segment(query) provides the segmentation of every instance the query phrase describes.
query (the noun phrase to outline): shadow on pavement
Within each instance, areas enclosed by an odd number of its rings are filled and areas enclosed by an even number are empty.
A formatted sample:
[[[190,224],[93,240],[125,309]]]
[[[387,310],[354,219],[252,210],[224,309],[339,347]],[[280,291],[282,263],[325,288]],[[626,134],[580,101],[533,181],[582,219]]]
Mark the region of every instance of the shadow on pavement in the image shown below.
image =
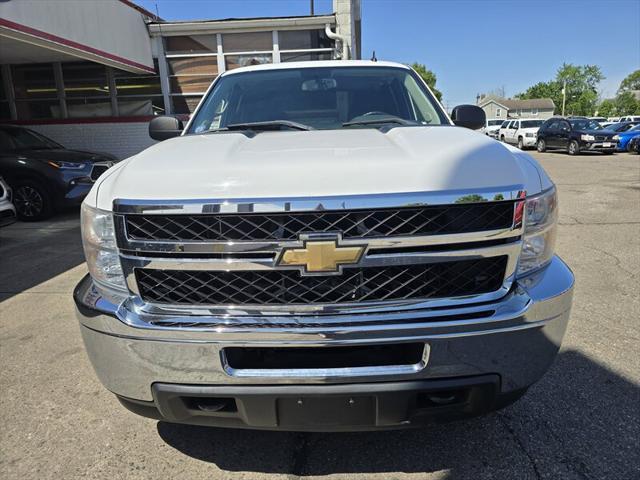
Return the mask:
[[[165,442],[188,456],[215,464],[222,470],[302,475],[365,474],[403,472],[409,473],[447,471],[447,478],[550,478],[605,479],[640,478],[640,427],[640,388],[576,351],[567,351],[560,354],[547,374],[517,403],[497,413],[467,421],[434,425],[426,429],[367,433],[295,433],[221,429],[180,425],[161,422],[157,424],[158,433]]]
[[[72,209],[43,222],[17,222],[7,227],[0,229],[0,294],[5,299],[38,285],[84,262],[79,222],[79,209]]]

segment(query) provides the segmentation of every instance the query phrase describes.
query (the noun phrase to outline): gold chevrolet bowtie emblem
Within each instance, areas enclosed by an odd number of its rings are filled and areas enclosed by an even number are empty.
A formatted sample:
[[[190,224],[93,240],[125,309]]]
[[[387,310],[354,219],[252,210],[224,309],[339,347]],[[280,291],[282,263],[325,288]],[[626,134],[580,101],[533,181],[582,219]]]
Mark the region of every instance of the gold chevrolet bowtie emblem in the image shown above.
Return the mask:
[[[282,253],[278,262],[279,266],[295,266],[304,267],[304,273],[340,273],[340,266],[347,264],[354,264],[359,262],[365,248],[364,246],[339,246],[338,240],[331,239],[329,240],[305,240],[303,248],[285,248]]]

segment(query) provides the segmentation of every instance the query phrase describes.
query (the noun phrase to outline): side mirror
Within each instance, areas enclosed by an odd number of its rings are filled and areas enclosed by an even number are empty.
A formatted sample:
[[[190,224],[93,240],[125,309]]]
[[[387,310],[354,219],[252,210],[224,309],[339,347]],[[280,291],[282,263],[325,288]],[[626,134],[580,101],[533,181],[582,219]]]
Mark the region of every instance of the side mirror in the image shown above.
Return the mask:
[[[474,105],[459,105],[454,108],[452,112],[451,117],[455,125],[472,129],[477,130],[483,127],[486,121],[486,115],[483,109]]]
[[[160,116],[153,119],[149,124],[149,135],[152,139],[160,141],[175,137],[180,135],[184,127],[182,121],[175,117],[169,116]]]

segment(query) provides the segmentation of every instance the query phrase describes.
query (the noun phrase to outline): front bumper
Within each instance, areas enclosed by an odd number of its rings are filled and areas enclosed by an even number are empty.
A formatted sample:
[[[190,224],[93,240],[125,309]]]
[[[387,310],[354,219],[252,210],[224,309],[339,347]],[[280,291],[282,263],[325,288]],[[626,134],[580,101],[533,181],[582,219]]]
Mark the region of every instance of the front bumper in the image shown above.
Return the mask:
[[[273,325],[258,328],[240,327],[205,329],[143,327],[127,325],[126,311],[111,304],[97,293],[89,277],[82,280],[74,293],[82,334],[89,357],[102,383],[126,402],[132,410],[136,404],[144,415],[157,411],[161,418],[187,423],[256,428],[326,429],[390,428],[414,424],[414,416],[405,409],[393,409],[388,421],[373,415],[372,411],[382,412],[381,406],[388,388],[413,392],[396,397],[414,406],[420,392],[430,392],[442,387],[438,382],[446,382],[450,391],[466,391],[457,412],[478,413],[498,407],[502,399],[521,392],[540,378],[554,360],[565,332],[571,307],[574,278],[567,266],[556,256],[548,267],[520,281],[505,298],[489,304],[460,308],[460,315],[443,316],[442,311],[413,311],[389,314],[387,321],[342,323],[338,325],[303,327]],[[425,342],[425,356],[419,364],[364,368],[340,368],[283,370],[230,368],[223,351],[227,347],[323,347],[409,343]],[[347,414],[338,424],[320,426],[312,421],[322,409],[312,408],[307,419],[311,425],[297,425],[306,419],[289,410],[299,404],[288,400],[295,397],[308,404],[327,396],[336,398],[335,410],[355,396],[367,406],[352,422]],[[185,416],[183,399],[201,396],[234,398],[236,413],[225,411]],[[286,392],[270,391],[273,386],[287,387]],[[338,388],[339,392],[322,393],[329,387]],[[290,419],[292,423],[279,423],[278,418]],[[181,397],[174,392],[187,388]],[[266,396],[255,395],[262,391]]]
[[[598,151],[606,150],[607,151],[612,151],[617,149],[618,144],[616,141],[604,142],[587,142],[581,141],[580,146],[581,150]]]

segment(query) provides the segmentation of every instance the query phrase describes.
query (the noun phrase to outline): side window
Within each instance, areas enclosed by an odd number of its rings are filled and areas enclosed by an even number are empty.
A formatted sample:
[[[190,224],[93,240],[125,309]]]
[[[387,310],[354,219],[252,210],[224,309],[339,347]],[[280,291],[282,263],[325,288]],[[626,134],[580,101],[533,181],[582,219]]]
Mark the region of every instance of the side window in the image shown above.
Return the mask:
[[[565,121],[561,121],[560,124],[560,130],[566,132],[570,131],[571,129],[571,127],[569,123]]]
[[[559,121],[553,121],[548,124],[546,129],[550,131],[555,131],[559,130]]]
[[[511,127],[512,129],[516,130],[520,128],[520,122],[518,121],[514,121]]]

